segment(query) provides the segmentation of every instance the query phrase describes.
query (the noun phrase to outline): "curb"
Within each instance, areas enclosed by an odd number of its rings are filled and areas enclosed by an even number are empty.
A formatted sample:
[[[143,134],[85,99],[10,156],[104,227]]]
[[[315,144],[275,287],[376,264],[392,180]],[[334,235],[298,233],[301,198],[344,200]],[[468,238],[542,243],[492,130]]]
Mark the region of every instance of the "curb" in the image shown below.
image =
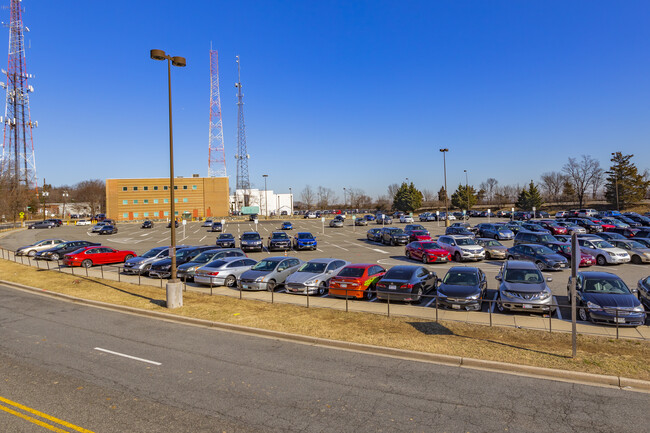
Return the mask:
[[[112,304],[99,301],[89,300],[36,288],[17,283],[0,280],[0,284],[41,295],[64,300],[69,302],[93,306],[109,310],[127,313],[180,323],[211,328],[263,337],[344,350],[354,351],[415,361],[428,362],[442,365],[532,377],[541,379],[584,384],[593,386],[612,387],[646,393],[650,393],[650,381],[614,376],[515,364],[440,354],[413,351],[307,336],[200,319]]]

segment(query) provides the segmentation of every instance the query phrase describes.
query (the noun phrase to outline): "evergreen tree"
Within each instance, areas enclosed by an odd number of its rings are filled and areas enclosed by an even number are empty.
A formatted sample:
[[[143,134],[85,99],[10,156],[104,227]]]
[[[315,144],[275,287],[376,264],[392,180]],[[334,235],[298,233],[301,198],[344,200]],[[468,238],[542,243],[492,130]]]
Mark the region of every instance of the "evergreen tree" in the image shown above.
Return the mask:
[[[465,185],[459,184],[457,190],[452,194],[451,198],[451,202],[452,206],[460,209],[464,209],[468,210],[472,208],[477,202],[477,193],[474,188],[474,187],[470,185],[466,187]]]
[[[619,209],[623,209],[644,199],[650,185],[647,174],[639,174],[636,165],[630,161],[634,155],[624,155],[620,152],[615,152],[611,158],[612,164],[608,173],[607,182],[605,186],[606,191],[605,196],[608,202]]]
[[[523,210],[532,210],[533,206],[538,210],[543,203],[541,195],[538,189],[535,185],[531,179],[528,189],[524,188],[519,195],[516,203],[515,204],[516,207]]]
[[[407,212],[412,212],[422,207],[423,195],[419,190],[417,190],[412,182],[408,186],[404,181],[393,197],[393,210],[397,210]]]

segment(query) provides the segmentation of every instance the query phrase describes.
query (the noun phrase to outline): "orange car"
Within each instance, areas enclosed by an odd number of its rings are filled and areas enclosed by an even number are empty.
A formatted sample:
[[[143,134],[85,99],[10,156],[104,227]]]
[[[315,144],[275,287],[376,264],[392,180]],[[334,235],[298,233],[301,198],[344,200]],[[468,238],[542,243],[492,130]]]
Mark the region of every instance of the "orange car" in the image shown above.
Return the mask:
[[[329,289],[329,295],[339,297],[364,298],[368,300],[372,299],[375,294],[374,290],[376,282],[380,280],[386,272],[386,269],[381,266],[374,264],[351,264],[343,268],[338,274],[330,280]]]

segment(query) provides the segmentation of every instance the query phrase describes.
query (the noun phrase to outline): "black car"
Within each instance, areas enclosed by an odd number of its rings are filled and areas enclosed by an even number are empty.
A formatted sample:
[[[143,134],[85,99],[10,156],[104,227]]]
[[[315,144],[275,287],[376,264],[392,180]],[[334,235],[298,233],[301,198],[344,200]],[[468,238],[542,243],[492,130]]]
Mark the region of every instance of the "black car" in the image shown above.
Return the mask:
[[[376,242],[381,242],[381,229],[377,228],[373,228],[367,231],[367,239]]]
[[[217,222],[213,222],[211,227],[211,231],[214,232],[222,232],[223,230],[223,226],[221,222],[219,221]]]
[[[62,220],[58,219],[49,219],[45,220],[48,221],[52,222],[58,227],[62,226],[63,222]]]
[[[402,229],[393,227],[385,227],[381,229],[381,242],[386,245],[394,245],[392,246],[401,245],[405,245],[409,243],[409,237]]]
[[[258,221],[258,215],[256,214],[251,214],[249,217],[249,221],[253,222]]]
[[[263,251],[263,242],[261,237],[258,232],[244,232],[240,237],[240,248],[245,251],[257,250],[258,251]]]
[[[175,221],[175,228],[178,228],[179,226],[179,225],[178,221]],[[167,228],[171,228],[172,221],[171,223],[171,221],[167,224]]]
[[[36,253],[35,259],[42,259],[56,261],[64,257],[64,255],[85,247],[90,246],[99,246],[102,244],[86,241],[79,240],[81,241],[68,241],[61,244],[55,247]]]
[[[270,235],[268,239],[267,248],[269,251],[278,250],[287,251],[291,249],[291,240],[289,236],[284,232],[280,231],[281,232],[274,232]]]
[[[118,228],[116,226],[112,225],[104,225],[96,232],[101,235],[104,234],[114,234],[118,232]]]
[[[447,307],[453,309],[476,310],[481,310],[482,302],[485,297],[487,289],[487,281],[484,272],[478,268],[474,267],[451,267],[438,286],[437,290],[438,302],[439,306]]]
[[[215,248],[211,246],[202,246],[196,247],[192,246],[192,247],[183,248],[176,250],[176,266],[189,262],[203,252]],[[171,275],[171,267],[172,261],[170,257],[154,261],[149,269],[148,275],[151,277],[164,278],[169,278]]]
[[[610,230],[609,228],[608,233],[615,233],[623,235],[626,239],[633,238],[640,232],[640,229],[636,228],[628,227],[625,228],[621,227],[616,227],[611,229]]]
[[[236,243],[235,239],[233,235],[229,233],[221,233],[216,240],[216,246],[222,248],[235,248],[236,244]]]
[[[639,280],[637,287],[638,297],[640,301],[645,307],[645,308],[650,309],[650,276]]]
[[[519,244],[512,247],[507,250],[507,260],[518,260],[534,262],[540,271],[545,270],[561,270],[569,267],[567,259],[548,247],[543,245],[533,244]]]
[[[142,223],[141,228],[144,229],[149,229],[154,227],[154,223],[153,222],[149,220],[146,220]]]
[[[28,229],[50,229],[56,227],[55,223],[51,221],[39,221],[28,226]]]
[[[391,267],[376,285],[377,295],[377,300],[403,301],[416,303],[421,301],[423,295],[436,288],[438,280],[436,273],[422,266],[408,265],[400,265]]]

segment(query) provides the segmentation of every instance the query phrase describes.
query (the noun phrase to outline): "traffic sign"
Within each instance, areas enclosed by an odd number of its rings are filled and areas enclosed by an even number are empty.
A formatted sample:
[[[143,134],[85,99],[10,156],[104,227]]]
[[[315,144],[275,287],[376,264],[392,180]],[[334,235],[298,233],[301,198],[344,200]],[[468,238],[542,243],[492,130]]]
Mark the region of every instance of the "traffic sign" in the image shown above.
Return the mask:
[[[24,212],[20,212],[19,215],[21,219],[24,218],[24,214],[25,216]]]

